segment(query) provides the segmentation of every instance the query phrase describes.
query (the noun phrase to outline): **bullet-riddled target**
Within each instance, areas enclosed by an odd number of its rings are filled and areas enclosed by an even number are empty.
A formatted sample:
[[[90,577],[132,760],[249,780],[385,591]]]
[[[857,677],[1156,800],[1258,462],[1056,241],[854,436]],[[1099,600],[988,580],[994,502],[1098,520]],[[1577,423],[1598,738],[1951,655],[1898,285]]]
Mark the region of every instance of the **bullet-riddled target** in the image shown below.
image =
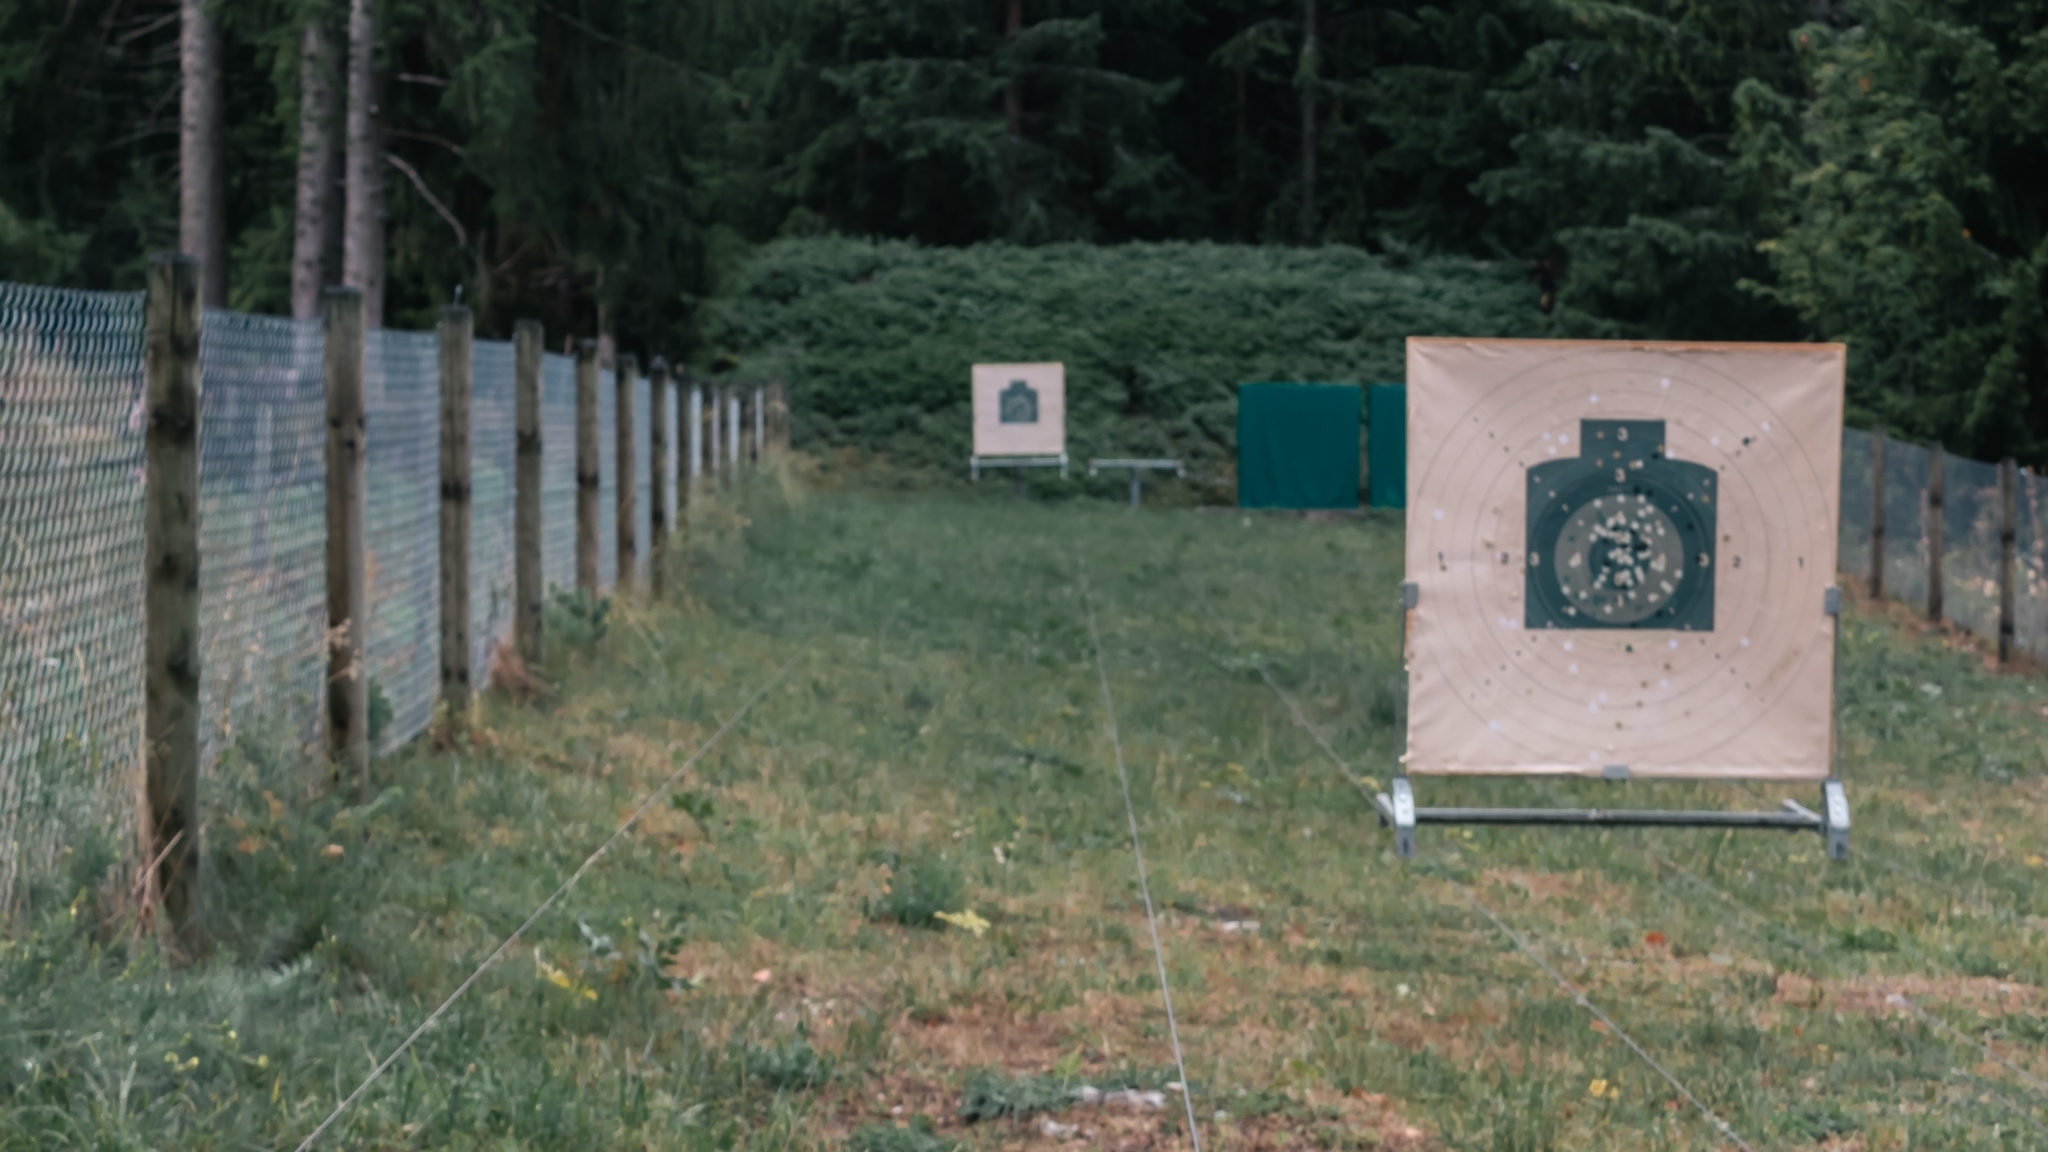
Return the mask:
[[[1822,779],[1830,770],[1833,621],[1823,607],[1836,570],[1844,350],[1839,345],[1756,345],[1410,339],[1408,347],[1408,578],[1418,589],[1409,635],[1410,714],[1405,764],[1409,773],[1629,775],[1766,779]]]

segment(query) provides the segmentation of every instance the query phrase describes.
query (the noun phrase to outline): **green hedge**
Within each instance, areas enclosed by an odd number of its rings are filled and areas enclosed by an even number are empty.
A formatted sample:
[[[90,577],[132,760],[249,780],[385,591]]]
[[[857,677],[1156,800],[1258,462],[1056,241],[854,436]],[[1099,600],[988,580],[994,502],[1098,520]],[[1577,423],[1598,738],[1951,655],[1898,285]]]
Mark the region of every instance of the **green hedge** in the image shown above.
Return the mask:
[[[1400,381],[1404,375],[1404,339],[1410,335],[1532,336],[1544,330],[1535,289],[1519,266],[1458,259],[1382,257],[1344,246],[1307,249],[1186,244],[983,246],[953,249],[832,238],[776,242],[757,253],[709,309],[707,334],[714,346],[738,358],[742,378],[783,378],[792,389],[792,437],[800,448],[854,447],[906,465],[964,471],[971,440],[969,377],[972,362],[1058,360],[1067,364],[1069,453],[1076,460],[1109,455],[1180,455],[1212,495],[1228,499],[1235,454],[1235,385],[1249,381]]]

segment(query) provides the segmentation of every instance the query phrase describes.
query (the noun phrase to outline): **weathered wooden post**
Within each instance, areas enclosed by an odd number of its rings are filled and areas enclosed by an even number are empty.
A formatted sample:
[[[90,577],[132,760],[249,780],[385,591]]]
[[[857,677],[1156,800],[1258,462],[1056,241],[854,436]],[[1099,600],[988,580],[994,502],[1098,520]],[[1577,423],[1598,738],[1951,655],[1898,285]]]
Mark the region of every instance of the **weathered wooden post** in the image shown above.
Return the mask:
[[[721,432],[721,394],[714,380],[705,383],[705,399],[707,411],[707,491],[716,492],[723,474],[723,444]]]
[[[577,345],[576,381],[577,429],[576,460],[578,490],[577,495],[577,588],[594,602],[600,591],[599,561],[600,469],[598,341],[586,338]]]
[[[666,481],[669,465],[669,368],[664,358],[656,355],[649,367],[650,417],[650,522],[649,559],[650,595],[659,600],[665,593],[666,546],[669,529],[668,491]]]
[[[615,441],[615,494],[617,561],[616,590],[623,595],[632,589],[638,552],[635,536],[636,512],[635,433],[634,429],[635,393],[638,377],[637,359],[630,353],[617,355],[615,381],[616,396]]]
[[[753,457],[754,462],[757,468],[765,454],[765,410],[766,388],[762,385],[756,385],[753,390],[752,403]]]
[[[331,287],[324,296],[326,423],[326,556],[328,651],[327,708],[329,746],[337,785],[350,784],[357,804],[368,800],[369,743],[366,644],[368,625],[365,537],[366,437],[364,394],[364,305],[359,289]]]
[[[693,508],[701,500],[704,471],[704,404],[701,384],[693,379],[685,368],[683,376],[685,394],[687,398],[687,481],[685,507]]]
[[[144,764],[147,817],[143,850],[156,864],[152,881],[170,925],[181,937],[194,927],[200,863],[200,682],[199,425],[200,417],[198,265],[190,256],[165,253],[150,259],[145,304],[145,602]]]
[[[778,380],[769,384],[769,436],[771,447],[778,453],[787,454],[790,449],[790,411],[785,384]]]
[[[1927,527],[1928,549],[1928,581],[1927,618],[1930,623],[1941,624],[1944,618],[1944,550],[1945,546],[1944,477],[1945,452],[1940,442],[1936,440],[1931,450],[1929,464]]]
[[[439,577],[441,694],[451,719],[466,717],[470,706],[472,687],[470,612],[471,468],[470,422],[472,389],[471,366],[473,315],[467,307],[456,305],[443,308],[440,325],[440,568]]]
[[[1870,599],[1877,601],[1884,597],[1884,560],[1886,540],[1885,465],[1887,438],[1882,429],[1871,434],[1871,469],[1872,475],[1871,502],[1870,561],[1868,581]]]
[[[544,595],[541,544],[543,537],[542,472],[543,452],[541,406],[544,330],[540,321],[520,320],[514,329],[516,446],[514,534],[514,635],[515,651],[528,666],[537,668],[544,660]]]
[[[726,412],[728,435],[728,466],[727,487],[731,487],[736,483],[742,448],[741,415],[741,400],[740,389],[736,386],[726,388]]]
[[[2005,457],[1999,465],[2000,511],[2000,555],[1997,581],[1999,605],[1997,657],[2001,665],[2011,659],[2015,638],[2015,610],[2014,589],[2018,475],[2016,461],[2011,457]]]

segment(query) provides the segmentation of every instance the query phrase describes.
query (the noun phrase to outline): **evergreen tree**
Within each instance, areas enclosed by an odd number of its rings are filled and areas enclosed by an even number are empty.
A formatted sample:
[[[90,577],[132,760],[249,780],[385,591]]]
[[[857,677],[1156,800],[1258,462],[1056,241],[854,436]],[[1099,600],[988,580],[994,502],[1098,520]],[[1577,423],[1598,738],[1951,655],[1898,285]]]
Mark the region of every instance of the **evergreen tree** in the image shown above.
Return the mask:
[[[518,316],[541,317],[557,338],[611,330],[626,345],[700,355],[700,307],[759,245],[779,237],[834,233],[944,245],[1176,239],[1359,246],[1406,261],[1434,254],[1495,259],[1534,279],[1553,334],[1682,338],[1843,339],[1851,346],[1851,417],[1974,452],[2039,455],[2048,441],[2044,218],[2048,213],[2048,0],[1516,0],[445,0],[381,0],[366,62],[380,79],[383,209],[387,324],[425,328],[459,287],[478,312],[480,334],[505,336]],[[149,253],[179,243],[179,31],[187,0],[0,0],[0,279],[135,289]],[[241,0],[202,8],[216,17],[230,306],[304,313],[314,285],[339,275],[327,220],[316,221],[321,92],[306,85],[309,21],[332,30],[336,84],[347,62],[347,0]]]
[[[1752,92],[1744,146],[1783,198],[1766,220],[1772,276],[1758,291],[1797,310],[1814,336],[1849,344],[1851,417],[1984,457],[2015,453],[2038,459],[2048,426],[2041,390],[2048,381],[2048,140],[2048,4],[1936,0],[1911,3],[1877,1],[1851,8],[1855,23],[1843,28],[1804,27],[1793,38],[1813,94],[1805,105]]]
[[[1676,7],[1652,0],[1549,0],[1537,7],[1537,40],[1492,95],[1502,116],[1515,129],[1513,162],[1481,175],[1478,186],[1495,213],[1494,234],[1517,254],[1553,262],[1559,270],[1557,313],[1561,332],[1576,335],[1767,340],[1790,332],[1780,311],[1739,285],[1763,271],[1756,233],[1740,182],[1730,178],[1735,89],[1747,82],[1773,92],[1790,92],[1798,81],[1787,35],[1808,14],[1805,0],[1727,0]]]

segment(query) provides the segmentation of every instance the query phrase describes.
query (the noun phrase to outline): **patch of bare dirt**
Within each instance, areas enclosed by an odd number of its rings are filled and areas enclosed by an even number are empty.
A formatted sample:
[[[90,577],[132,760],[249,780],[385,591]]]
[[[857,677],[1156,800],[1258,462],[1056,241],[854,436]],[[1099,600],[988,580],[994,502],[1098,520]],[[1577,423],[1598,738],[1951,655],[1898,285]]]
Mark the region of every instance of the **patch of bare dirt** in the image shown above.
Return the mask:
[[[1060,1110],[995,1121],[965,1122],[957,1116],[958,1095],[938,1080],[904,1075],[882,1075],[827,1103],[824,1128],[834,1140],[860,1127],[875,1124],[909,1125],[914,1117],[927,1117],[937,1133],[1009,1152],[1164,1152],[1186,1148],[1184,1107],[1177,1093],[1167,1092],[1143,1100],[1112,1093],[1099,1101],[1080,1101]],[[1432,1152],[1443,1147],[1429,1132],[1403,1118],[1394,1102],[1379,1094],[1308,1093],[1195,1100],[1196,1112],[1204,1147],[1224,1152],[1299,1152],[1308,1148],[1372,1152]]]
[[[1993,977],[1932,977],[1921,975],[1859,977],[1847,980],[1818,980],[1786,972],[1777,977],[1774,999],[1775,1003],[1877,1015],[1912,1014],[1913,1005],[1925,1008],[1941,1005],[1971,1009],[1988,1018],[2031,1009],[2042,1000],[2041,988]]]

